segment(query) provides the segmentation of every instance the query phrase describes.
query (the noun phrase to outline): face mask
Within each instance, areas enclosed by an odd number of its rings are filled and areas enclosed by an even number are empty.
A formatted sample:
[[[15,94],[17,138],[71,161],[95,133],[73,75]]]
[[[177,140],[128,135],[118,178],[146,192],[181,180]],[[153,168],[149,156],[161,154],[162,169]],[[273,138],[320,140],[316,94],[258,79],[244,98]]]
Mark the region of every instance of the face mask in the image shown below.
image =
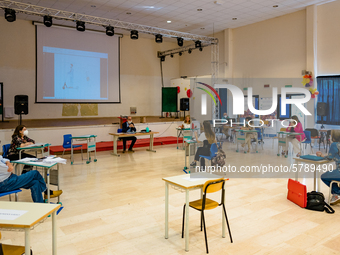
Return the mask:
[[[26,136],[28,136],[28,130],[26,130],[22,133]]]
[[[131,124],[132,122],[133,121],[128,121],[128,124]]]

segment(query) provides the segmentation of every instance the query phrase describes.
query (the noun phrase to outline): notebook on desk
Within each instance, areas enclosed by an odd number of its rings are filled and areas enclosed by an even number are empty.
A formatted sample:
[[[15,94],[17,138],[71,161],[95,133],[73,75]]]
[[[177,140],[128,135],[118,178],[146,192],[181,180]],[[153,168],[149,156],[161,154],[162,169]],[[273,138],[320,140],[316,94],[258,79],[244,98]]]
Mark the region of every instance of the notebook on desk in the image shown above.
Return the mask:
[[[300,156],[300,158],[310,160],[316,161],[325,160],[323,159],[325,158],[314,155],[302,155],[304,156]]]

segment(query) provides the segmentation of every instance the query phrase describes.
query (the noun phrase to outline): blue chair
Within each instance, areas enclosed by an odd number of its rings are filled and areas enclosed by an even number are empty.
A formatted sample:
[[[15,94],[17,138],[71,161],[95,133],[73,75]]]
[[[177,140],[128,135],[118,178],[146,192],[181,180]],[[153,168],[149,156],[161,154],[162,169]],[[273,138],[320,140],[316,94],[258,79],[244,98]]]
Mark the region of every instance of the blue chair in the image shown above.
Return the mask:
[[[66,149],[71,149],[71,142],[72,138],[71,140],[72,135],[71,134],[67,134],[62,137],[64,138],[63,145],[63,149],[64,147],[63,153],[63,157],[64,155],[64,153]],[[74,149],[79,148],[81,148],[81,152],[82,158],[83,160],[83,152],[82,145],[72,145],[73,150]]]
[[[304,131],[304,133],[306,137],[305,141],[304,141],[300,144],[305,144],[305,149],[306,149],[308,144],[309,144],[311,149],[311,153],[313,153],[312,144],[311,146],[312,141],[311,136],[311,131]]]
[[[11,201],[11,194],[15,194],[15,201],[18,201],[18,193],[22,191],[20,189],[16,189],[18,190],[15,190],[7,192],[0,193],[0,197],[2,197],[8,195],[9,195],[9,201]]]
[[[211,144],[210,151],[210,155],[208,156],[203,155],[199,155],[200,159],[201,158],[207,159],[211,161],[216,155],[218,151],[218,148],[216,143],[212,143],[214,144]]]
[[[2,150],[3,148],[3,153],[2,157],[5,158],[7,158],[10,147],[10,144],[5,144],[4,146],[3,144]]]

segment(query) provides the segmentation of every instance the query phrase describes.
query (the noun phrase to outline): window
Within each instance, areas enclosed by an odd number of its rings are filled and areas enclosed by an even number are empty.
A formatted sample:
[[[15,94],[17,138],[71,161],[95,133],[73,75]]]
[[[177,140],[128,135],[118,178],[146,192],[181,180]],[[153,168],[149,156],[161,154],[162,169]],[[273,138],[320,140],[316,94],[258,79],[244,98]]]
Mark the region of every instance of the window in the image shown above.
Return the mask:
[[[317,102],[322,102],[327,103],[328,107],[327,106],[328,111],[326,116],[323,119],[324,124],[335,125],[340,125],[340,76],[317,76],[317,86],[319,93],[316,98],[317,98]],[[316,116],[316,122],[321,124],[322,120],[320,116]]]

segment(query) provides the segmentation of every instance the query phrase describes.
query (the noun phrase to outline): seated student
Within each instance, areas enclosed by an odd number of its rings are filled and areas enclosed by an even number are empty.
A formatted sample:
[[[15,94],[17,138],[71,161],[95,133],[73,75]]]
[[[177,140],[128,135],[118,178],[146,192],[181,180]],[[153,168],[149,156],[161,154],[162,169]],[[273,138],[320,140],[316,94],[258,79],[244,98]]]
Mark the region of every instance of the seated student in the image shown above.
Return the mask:
[[[209,156],[210,156],[210,148],[213,143],[216,143],[215,133],[212,130],[211,125],[209,121],[204,121],[203,124],[203,131],[198,138],[196,131],[195,133],[196,139],[196,141],[200,141],[203,142],[203,147],[198,147],[195,155],[194,160],[190,165],[191,166],[195,167],[197,162],[200,158],[200,155]],[[205,159],[201,157],[201,167],[205,167]]]
[[[43,200],[42,192],[46,193],[44,196],[47,200],[47,194],[46,185],[44,180],[40,173],[36,170],[30,171],[22,175],[18,176],[12,173],[13,169],[13,166],[8,159],[4,159],[1,155],[0,158],[0,192],[7,192],[23,188],[26,189],[31,189],[31,197],[34,202],[44,203],[44,198]],[[62,190],[54,191],[50,190],[50,196],[51,198],[59,196],[62,194]]]
[[[249,154],[250,150],[251,144],[251,139],[255,138],[255,135],[257,135],[257,133],[245,133],[246,138],[245,139],[245,143],[240,146],[245,147],[246,143],[248,146],[248,151],[247,151]],[[245,125],[247,126],[239,128],[242,130],[253,130],[254,128],[248,125],[249,121],[251,121],[252,118],[250,117],[246,117],[245,120]],[[254,125],[253,123],[252,125]]]
[[[336,168],[335,170],[326,172],[321,175],[321,180],[328,186],[330,186],[331,181],[340,181],[340,130],[332,130],[331,133],[331,138],[333,143],[331,144],[328,155],[324,155],[319,151],[315,154],[318,156],[323,157],[326,159],[335,161]],[[332,185],[332,191],[331,189],[332,196],[330,204],[334,205],[340,202],[340,189],[337,183],[336,183]]]
[[[296,123],[293,121],[291,121],[289,127],[287,127],[286,131],[289,132],[302,133],[302,135],[293,136],[289,136],[287,140],[288,140],[285,151],[282,152],[283,155],[288,155],[288,150],[289,142],[292,143],[293,147],[294,155],[295,153],[297,157],[300,157],[300,150],[299,143],[304,141],[306,139],[305,135],[303,131],[302,125],[297,116],[295,115],[290,118],[296,121]],[[297,122],[297,124],[294,128],[294,126]]]
[[[186,114],[185,119],[182,124],[181,127],[183,129],[189,129],[191,128],[190,124],[191,126],[191,122],[190,115],[187,115]]]
[[[15,160],[19,160],[19,150],[16,148],[23,147],[34,144],[35,142],[34,140],[28,137],[28,130],[27,130],[25,125],[20,125],[16,127],[12,136],[12,139],[9,151],[7,158],[11,160],[11,161]],[[21,153],[21,158],[35,158],[35,156],[28,154],[23,151]],[[23,169],[22,174],[23,174],[32,169],[32,167],[27,165],[25,165]]]
[[[130,116],[128,116],[127,121],[122,124],[122,132],[126,133],[127,132],[136,132],[136,129],[134,124],[132,121],[132,117]],[[123,140],[123,153],[125,153],[126,149],[126,142],[127,140],[131,140],[132,141],[129,147],[128,152],[135,152],[132,149],[137,139],[135,136],[131,136],[133,137],[122,137],[121,140]]]

